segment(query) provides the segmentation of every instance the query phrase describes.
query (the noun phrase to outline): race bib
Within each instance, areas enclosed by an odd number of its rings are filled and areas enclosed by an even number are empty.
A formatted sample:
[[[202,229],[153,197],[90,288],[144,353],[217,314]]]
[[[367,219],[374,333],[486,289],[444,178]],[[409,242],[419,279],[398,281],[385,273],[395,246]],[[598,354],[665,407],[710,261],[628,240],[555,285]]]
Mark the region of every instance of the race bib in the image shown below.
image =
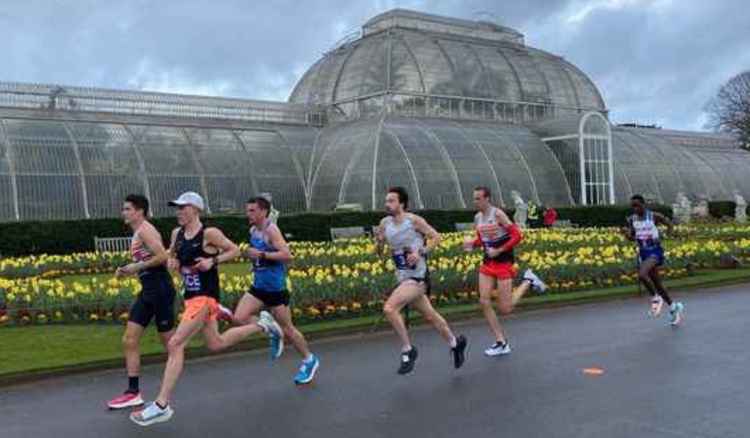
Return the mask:
[[[186,292],[200,292],[202,288],[200,279],[200,275],[198,271],[192,268],[188,267],[182,267],[181,272],[183,279],[184,288]]]
[[[409,265],[407,260],[408,252],[399,251],[392,253],[392,258],[395,266],[397,270],[406,270],[413,269],[413,266]]]

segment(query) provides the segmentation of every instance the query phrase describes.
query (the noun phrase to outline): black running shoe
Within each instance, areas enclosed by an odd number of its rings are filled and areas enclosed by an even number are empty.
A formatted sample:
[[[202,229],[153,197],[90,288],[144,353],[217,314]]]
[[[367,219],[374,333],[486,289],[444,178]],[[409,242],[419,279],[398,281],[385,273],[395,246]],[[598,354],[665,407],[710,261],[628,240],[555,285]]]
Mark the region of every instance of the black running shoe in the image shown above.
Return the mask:
[[[410,373],[413,369],[415,365],[416,360],[418,356],[417,349],[413,346],[408,352],[401,352],[401,361],[400,366],[398,370],[398,374],[403,375]]]
[[[453,357],[454,363],[454,367],[457,369],[461,367],[465,361],[465,351],[467,347],[467,340],[465,336],[459,335],[456,340],[456,346],[451,349]]]

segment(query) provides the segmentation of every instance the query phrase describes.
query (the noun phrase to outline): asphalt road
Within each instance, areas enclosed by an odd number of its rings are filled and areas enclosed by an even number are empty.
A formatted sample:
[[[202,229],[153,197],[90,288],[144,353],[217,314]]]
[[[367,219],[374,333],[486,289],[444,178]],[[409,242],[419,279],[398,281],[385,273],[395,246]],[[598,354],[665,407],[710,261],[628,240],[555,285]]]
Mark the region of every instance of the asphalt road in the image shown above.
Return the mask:
[[[282,360],[272,365],[263,351],[190,361],[174,395],[172,421],[142,429],[128,420],[128,412],[109,412],[103,403],[125,387],[124,371],[119,370],[55,379],[0,390],[0,437],[285,437],[577,437],[750,437],[750,398],[747,393],[750,356],[747,339],[750,284],[676,295],[685,302],[687,316],[683,327],[669,328],[666,316],[658,320],[648,319],[646,300],[628,300],[537,311],[517,315],[506,322],[514,353],[502,358],[487,358],[481,353],[491,340],[483,320],[466,321],[454,327],[469,337],[470,349],[466,366],[457,371],[452,368],[447,347],[432,329],[414,329],[415,342],[421,353],[413,375],[397,376],[398,344],[391,332],[322,341],[312,345],[323,361],[315,384],[299,388],[291,382],[299,360],[294,351],[288,351]],[[155,396],[163,365],[145,367],[141,383],[147,397]],[[593,366],[605,370],[602,375],[587,375],[582,370]]]

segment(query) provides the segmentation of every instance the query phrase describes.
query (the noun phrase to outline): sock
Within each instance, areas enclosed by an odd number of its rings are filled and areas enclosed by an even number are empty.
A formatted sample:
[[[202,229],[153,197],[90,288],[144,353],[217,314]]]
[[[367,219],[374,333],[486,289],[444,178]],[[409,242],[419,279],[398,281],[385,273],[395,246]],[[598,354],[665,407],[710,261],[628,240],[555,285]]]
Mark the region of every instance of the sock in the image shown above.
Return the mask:
[[[455,336],[453,336],[450,342],[450,344],[451,348],[455,348],[457,345],[457,340]]]
[[[160,403],[158,402],[160,401],[155,401],[155,403],[159,408],[163,410],[164,408],[165,410],[168,405],[168,403],[163,405]]]
[[[128,390],[125,392],[135,393],[139,392],[139,376],[129,376],[128,379]]]
[[[309,363],[313,361],[314,360],[314,356],[311,352],[305,359],[304,357],[304,362]]]
[[[411,351],[412,350],[412,346],[410,345],[407,347],[403,347],[401,351],[403,353],[407,353]]]

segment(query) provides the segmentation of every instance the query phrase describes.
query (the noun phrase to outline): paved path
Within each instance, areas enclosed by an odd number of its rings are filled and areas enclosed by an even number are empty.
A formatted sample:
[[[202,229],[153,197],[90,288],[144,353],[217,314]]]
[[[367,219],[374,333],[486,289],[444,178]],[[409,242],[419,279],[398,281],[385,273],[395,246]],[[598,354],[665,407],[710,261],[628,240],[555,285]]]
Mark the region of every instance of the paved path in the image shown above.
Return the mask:
[[[55,436],[59,437],[355,437],[578,437],[750,437],[748,314],[750,307],[750,285],[739,285],[681,295],[687,309],[686,325],[674,330],[665,320],[648,320],[645,300],[628,300],[530,312],[511,318],[507,324],[514,350],[511,356],[496,359],[483,358],[482,351],[490,340],[484,321],[476,320],[456,325],[470,340],[468,363],[459,372],[452,369],[447,348],[433,330],[415,329],[415,343],[421,350],[415,373],[406,377],[396,376],[398,345],[390,333],[325,341],[313,345],[323,361],[316,384],[300,389],[291,384],[298,360],[293,350],[272,367],[265,352],[254,352],[189,362],[172,402],[176,413],[171,422],[144,429],[128,421],[126,412],[107,412],[102,403],[124,387],[123,371],[111,371],[47,381],[0,390],[0,438]],[[142,384],[147,396],[154,397],[163,365],[145,367]],[[587,366],[604,368],[603,376],[593,377],[581,373]]]

